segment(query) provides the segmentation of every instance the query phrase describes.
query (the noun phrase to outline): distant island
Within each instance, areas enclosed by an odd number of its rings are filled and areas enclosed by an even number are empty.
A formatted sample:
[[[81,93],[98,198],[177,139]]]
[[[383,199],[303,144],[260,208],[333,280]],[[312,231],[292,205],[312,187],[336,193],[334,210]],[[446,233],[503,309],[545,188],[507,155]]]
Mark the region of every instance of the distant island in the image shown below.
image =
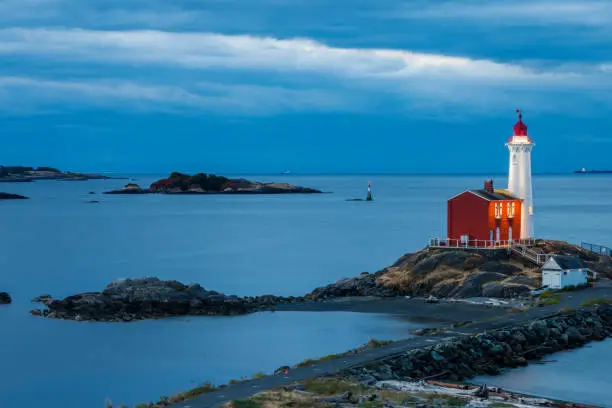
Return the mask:
[[[242,178],[232,179],[217,175],[200,173],[194,175],[190,175],[174,172],[167,178],[159,180],[151,184],[148,188],[144,188],[134,183],[130,183],[121,189],[105,192],[105,194],[221,194],[312,194],[321,193],[321,191],[310,188],[297,186],[285,183],[265,183],[247,180]]]
[[[574,173],[579,174],[612,174],[612,170],[587,170],[586,168],[582,168],[582,169],[574,171]]]
[[[11,199],[27,199],[29,198],[21,195],[8,193],[0,192],[0,200]]]
[[[92,174],[69,172],[65,172],[55,168],[42,166],[41,167],[17,166],[0,166],[0,182],[32,182],[42,180],[80,181],[95,179],[112,179],[113,177],[97,174]]]

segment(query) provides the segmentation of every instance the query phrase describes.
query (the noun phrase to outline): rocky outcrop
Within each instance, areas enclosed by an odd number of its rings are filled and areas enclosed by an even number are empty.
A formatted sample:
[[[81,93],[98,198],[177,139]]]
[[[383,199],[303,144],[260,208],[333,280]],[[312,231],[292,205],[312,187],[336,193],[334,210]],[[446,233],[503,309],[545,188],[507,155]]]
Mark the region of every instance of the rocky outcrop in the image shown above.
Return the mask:
[[[197,284],[186,285],[177,281],[163,281],[157,278],[140,278],[119,280],[111,283],[101,292],[82,293],[62,299],[54,299],[44,295],[34,299],[43,303],[48,308],[43,310],[33,310],[31,314],[52,318],[86,321],[112,321],[116,322],[184,315],[239,315],[261,310],[267,310],[278,304],[293,302],[304,299],[294,298],[283,298],[270,295],[255,297],[238,297],[207,290]]]
[[[418,380],[429,378],[445,379],[459,381],[482,374],[494,375],[500,373],[501,369],[523,366],[530,360],[538,359],[545,355],[555,352],[579,347],[590,341],[600,341],[612,335],[612,307],[604,306],[593,310],[581,310],[529,322],[512,328],[483,333],[473,336],[457,337],[433,346],[409,351],[404,354],[387,359],[370,366],[351,370],[345,373],[347,377],[364,382],[405,379]]]
[[[8,304],[12,303],[12,300],[10,296],[7,292],[0,292],[0,304]]]
[[[28,199],[28,197],[16,194],[13,194],[0,192],[0,200],[9,199]]]
[[[359,277],[343,279],[335,283],[314,290],[310,295],[315,299],[321,300],[346,296],[425,296],[465,298],[478,297],[514,298],[528,296],[530,291],[539,287],[541,280],[540,268],[504,250],[492,251],[469,251],[445,249],[425,249],[418,252],[404,255],[391,266],[373,274],[363,273]],[[578,255],[586,266],[605,276],[612,277],[612,258],[591,253],[577,246],[559,241],[549,241],[541,240],[536,242],[535,250],[545,253],[551,253],[567,255]]]
[[[473,252],[457,250],[436,250],[426,249],[415,253],[404,255],[393,265],[373,274],[363,273],[358,277],[344,279],[332,284],[314,290],[310,295],[313,299],[320,300],[348,296],[373,296],[388,297],[409,295],[414,296],[427,296],[464,298],[485,296],[492,297],[517,297],[528,293],[539,284],[537,268],[527,265],[523,265],[513,259],[504,251]]]
[[[149,194],[151,191],[147,189],[144,189],[137,184],[133,183],[128,183],[128,184],[123,187],[123,188],[106,192],[103,193],[105,194]]]

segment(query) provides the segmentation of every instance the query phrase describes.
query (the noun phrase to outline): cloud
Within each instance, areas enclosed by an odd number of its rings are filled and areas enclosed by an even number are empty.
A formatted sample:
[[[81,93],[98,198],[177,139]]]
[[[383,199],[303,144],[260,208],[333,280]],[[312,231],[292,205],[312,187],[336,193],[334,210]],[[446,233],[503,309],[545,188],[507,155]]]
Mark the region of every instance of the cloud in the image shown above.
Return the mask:
[[[358,109],[358,100],[347,100],[341,95],[325,90],[299,90],[270,86],[201,83],[195,84],[190,91],[174,86],[134,83],[121,80],[67,81],[57,81],[25,77],[0,77],[0,113],[7,115],[39,113],[53,113],[58,110],[88,107],[105,107],[147,111],[189,114],[214,113],[228,113],[254,115],[267,115],[295,111],[341,111]]]
[[[132,101],[138,108],[144,104],[149,109],[162,109],[163,104],[173,107],[187,106],[218,112],[223,110],[257,114],[283,111],[316,110],[361,110],[366,106],[377,106],[377,99],[397,100],[397,104],[387,103],[386,108],[403,111],[442,111],[452,107],[484,111],[520,107],[542,110],[559,110],[578,105],[572,112],[589,109],[590,102],[611,109],[610,102],[601,99],[601,92],[612,90],[612,77],[608,63],[543,65],[498,61],[392,49],[334,47],[321,42],[303,38],[281,39],[269,37],[192,32],[173,32],[154,30],[119,30],[109,31],[74,29],[0,28],[0,58],[23,59],[36,71],[36,61],[44,61],[42,69],[29,75],[36,77],[37,85],[46,90],[72,86],[76,94],[100,104],[113,100]],[[86,79],[69,78],[65,81],[45,80],[53,64],[80,68]],[[107,69],[120,75],[132,69],[136,74],[136,80],[116,80],[110,88],[101,80],[89,80]],[[213,78],[233,74],[241,78],[238,84],[221,83],[216,90]],[[276,86],[265,86],[256,82],[264,80]],[[172,70],[176,75],[163,74],[163,70]],[[575,93],[572,99],[567,98],[568,93]],[[142,83],[145,76],[150,83]]]
[[[479,59],[413,52],[409,50],[350,48],[333,47],[310,39],[282,39],[241,35],[224,35],[209,33],[183,33],[147,30],[125,31],[103,31],[72,29],[34,29],[12,28],[0,30],[0,55],[19,55],[42,56],[51,60],[68,60],[93,61],[99,63],[136,63],[197,69],[240,69],[274,71],[306,71],[350,77],[368,78],[383,78],[397,80],[414,77],[437,77],[483,81],[528,81],[541,83],[577,80],[577,73],[552,70],[541,70],[515,64]]]

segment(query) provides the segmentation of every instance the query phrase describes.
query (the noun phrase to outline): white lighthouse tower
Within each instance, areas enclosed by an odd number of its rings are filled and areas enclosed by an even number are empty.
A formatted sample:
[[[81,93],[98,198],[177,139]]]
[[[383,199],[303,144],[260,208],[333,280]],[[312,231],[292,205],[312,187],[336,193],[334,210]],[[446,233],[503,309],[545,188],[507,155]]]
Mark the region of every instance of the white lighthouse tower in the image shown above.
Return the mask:
[[[535,145],[527,132],[527,126],[523,123],[521,110],[517,110],[518,116],[518,121],[514,126],[513,136],[510,137],[506,145],[509,149],[510,155],[509,178],[508,189],[514,196],[523,200],[521,215],[521,226],[520,239],[534,238],[533,217],[534,213],[531,164],[531,151]]]

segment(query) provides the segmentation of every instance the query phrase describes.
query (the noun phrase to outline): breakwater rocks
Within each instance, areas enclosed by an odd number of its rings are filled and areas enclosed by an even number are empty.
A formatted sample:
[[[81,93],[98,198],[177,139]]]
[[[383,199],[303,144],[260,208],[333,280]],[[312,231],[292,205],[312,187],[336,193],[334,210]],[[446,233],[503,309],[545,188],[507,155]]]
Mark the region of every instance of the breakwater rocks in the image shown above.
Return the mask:
[[[350,370],[344,373],[347,378],[368,385],[381,381],[405,379],[420,380],[433,378],[459,381],[479,375],[497,375],[504,368],[511,368],[527,365],[529,360],[534,360],[554,352],[579,347],[590,341],[601,341],[612,334],[612,307],[608,305],[597,308],[575,311],[529,322],[510,328],[469,336],[453,338],[430,347],[412,350],[400,355],[360,368]]]
[[[0,304],[8,304],[12,303],[12,300],[10,296],[7,292],[0,292]]]
[[[91,292],[78,294],[62,299],[54,299],[45,294],[33,300],[43,303],[48,309],[31,310],[31,314],[44,317],[82,321],[126,322],[145,319],[185,315],[238,315],[263,310],[270,310],[275,305],[303,300],[299,298],[285,298],[268,295],[253,297],[242,297],[226,295],[204,289],[198,284],[186,285],[177,281],[165,281],[153,277],[149,278],[127,279],[112,282],[101,292]]]

